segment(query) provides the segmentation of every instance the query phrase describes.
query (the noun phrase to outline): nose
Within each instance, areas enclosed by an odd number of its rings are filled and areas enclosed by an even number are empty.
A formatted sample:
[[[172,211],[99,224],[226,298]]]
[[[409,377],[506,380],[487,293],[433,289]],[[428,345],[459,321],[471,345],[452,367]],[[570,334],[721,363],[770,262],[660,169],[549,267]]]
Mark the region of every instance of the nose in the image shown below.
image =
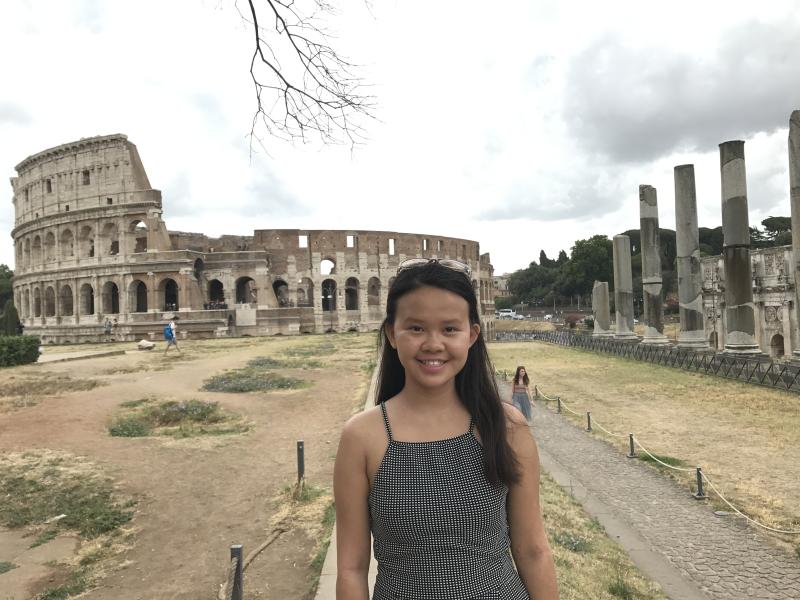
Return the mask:
[[[430,351],[436,351],[441,350],[444,346],[443,341],[443,337],[440,332],[436,331],[430,331],[425,337],[423,344],[423,350]]]

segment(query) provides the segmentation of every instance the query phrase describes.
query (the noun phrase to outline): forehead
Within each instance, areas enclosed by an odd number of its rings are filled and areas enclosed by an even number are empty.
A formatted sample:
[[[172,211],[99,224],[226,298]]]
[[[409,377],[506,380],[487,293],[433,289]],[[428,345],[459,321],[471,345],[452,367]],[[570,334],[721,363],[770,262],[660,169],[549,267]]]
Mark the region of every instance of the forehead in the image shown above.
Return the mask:
[[[397,308],[396,319],[403,319],[413,318],[420,319],[469,319],[469,304],[464,298],[452,292],[434,287],[424,286],[402,296],[397,302]]]

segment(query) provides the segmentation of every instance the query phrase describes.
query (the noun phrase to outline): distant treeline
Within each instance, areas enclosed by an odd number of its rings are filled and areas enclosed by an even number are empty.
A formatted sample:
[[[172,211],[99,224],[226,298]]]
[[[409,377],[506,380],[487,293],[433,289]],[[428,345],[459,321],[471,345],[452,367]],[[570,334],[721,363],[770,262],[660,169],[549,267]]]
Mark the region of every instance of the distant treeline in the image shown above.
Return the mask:
[[[496,298],[496,307],[502,308],[520,304],[550,306],[554,304],[571,304],[579,299],[588,304],[594,280],[607,281],[613,290],[613,259],[612,242],[607,236],[597,235],[588,239],[575,241],[569,256],[562,249],[556,259],[550,259],[544,251],[540,251],[539,260],[531,262],[528,268],[513,272],[509,281],[510,298]],[[660,233],[661,262],[665,301],[667,309],[677,310],[676,239],[675,230],[661,228]],[[762,229],[750,227],[752,248],[760,248],[791,244],[791,219],[787,217],[770,217],[761,221]],[[642,301],[640,232],[638,228],[622,232],[631,239],[633,284],[635,301]],[[723,246],[723,232],[720,226],[715,228],[699,227],[700,253],[704,256],[721,255]]]

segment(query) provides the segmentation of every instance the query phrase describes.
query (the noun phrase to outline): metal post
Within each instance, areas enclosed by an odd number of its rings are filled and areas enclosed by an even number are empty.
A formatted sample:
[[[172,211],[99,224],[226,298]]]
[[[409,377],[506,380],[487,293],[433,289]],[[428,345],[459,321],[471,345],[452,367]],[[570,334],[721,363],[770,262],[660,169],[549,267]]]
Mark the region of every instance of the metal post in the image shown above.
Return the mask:
[[[304,458],[304,440],[297,440],[297,464],[298,484],[304,480],[305,469]]]
[[[589,412],[587,412],[587,426],[586,431],[591,432],[592,432],[591,417],[591,413]]]
[[[634,435],[631,433],[629,433],[629,454],[626,456],[629,458],[636,458],[636,456],[634,444]]]
[[[704,492],[703,485],[703,477],[701,467],[697,466],[696,470],[697,492],[693,495],[695,499],[706,499],[707,497]]]
[[[534,389],[534,398],[538,398],[539,397],[538,388],[535,384]]]
[[[232,589],[231,600],[243,600],[243,545],[232,545],[230,548],[230,556],[232,561],[236,558],[236,565]]]
[[[557,402],[557,413],[560,414],[562,413],[562,409],[560,396],[558,396],[557,398],[556,396]]]

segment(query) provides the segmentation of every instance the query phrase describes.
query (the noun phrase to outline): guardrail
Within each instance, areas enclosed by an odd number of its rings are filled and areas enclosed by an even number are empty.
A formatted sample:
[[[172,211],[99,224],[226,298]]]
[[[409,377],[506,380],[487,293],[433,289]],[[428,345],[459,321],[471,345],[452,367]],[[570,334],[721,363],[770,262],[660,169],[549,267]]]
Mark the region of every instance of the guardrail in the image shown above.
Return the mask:
[[[674,346],[653,346],[636,343],[617,341],[607,338],[595,338],[590,335],[562,331],[540,332],[521,332],[507,331],[497,333],[495,339],[499,341],[542,341],[567,347],[571,347],[600,352],[622,357],[726,378],[748,383],[800,393],[800,367],[792,364],[773,361],[766,357],[743,357],[721,353],[697,352],[678,348]]]

